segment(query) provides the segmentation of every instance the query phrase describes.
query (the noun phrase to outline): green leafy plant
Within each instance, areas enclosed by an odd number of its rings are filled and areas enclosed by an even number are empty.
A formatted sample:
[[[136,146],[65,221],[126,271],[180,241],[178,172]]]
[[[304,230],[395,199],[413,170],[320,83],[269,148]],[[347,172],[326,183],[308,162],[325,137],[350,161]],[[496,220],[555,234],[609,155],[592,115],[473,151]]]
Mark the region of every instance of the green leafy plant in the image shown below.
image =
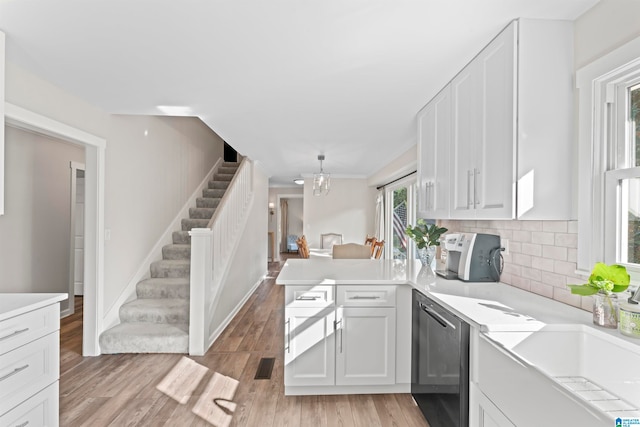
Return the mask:
[[[431,246],[438,246],[441,244],[439,240],[442,234],[446,233],[448,229],[443,227],[439,227],[434,224],[427,224],[424,219],[418,219],[416,226],[408,225],[405,231],[408,236],[415,241],[416,245],[419,249],[425,248]]]
[[[580,285],[572,284],[568,285],[572,293],[584,296],[592,295],[601,292],[608,295],[612,293],[623,292],[628,288],[630,281],[630,277],[625,267],[620,265],[613,264],[609,265],[602,263],[596,263],[589,278],[588,283]]]

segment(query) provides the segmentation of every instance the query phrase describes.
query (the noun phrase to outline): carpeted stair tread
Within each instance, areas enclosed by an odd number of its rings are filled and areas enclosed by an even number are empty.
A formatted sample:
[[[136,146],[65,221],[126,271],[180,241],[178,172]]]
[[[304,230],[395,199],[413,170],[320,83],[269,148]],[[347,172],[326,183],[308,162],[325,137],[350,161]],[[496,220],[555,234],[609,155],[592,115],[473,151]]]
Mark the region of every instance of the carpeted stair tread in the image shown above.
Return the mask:
[[[183,231],[189,231],[194,228],[206,228],[209,222],[209,219],[199,219],[183,218],[181,221],[181,226]]]
[[[213,216],[215,212],[216,208],[201,208],[197,207],[195,208],[189,208],[189,215],[190,219],[211,219]]]
[[[184,231],[180,230],[182,231],[174,231],[172,234],[172,240],[174,244],[190,244],[191,242],[191,236],[187,233],[190,233],[188,231]]]
[[[152,278],[174,278],[183,277],[187,278],[190,277],[190,259],[188,260],[161,260],[153,262],[150,267],[151,275]]]
[[[218,172],[216,173],[223,174],[229,174],[234,175],[236,172],[238,168],[237,166],[232,166],[234,167],[228,166],[221,166],[218,170]]]
[[[191,244],[171,244],[163,247],[162,250],[163,260],[190,260],[191,256]]]
[[[102,333],[99,340],[102,354],[134,353],[188,353],[189,335],[189,324],[130,323],[122,323]]]
[[[231,182],[223,181],[209,181],[208,184],[208,188],[211,189],[222,189],[226,190]]]
[[[221,198],[223,197],[226,190],[227,189],[216,189],[206,188],[208,189],[204,189],[202,193],[204,198]]]
[[[203,197],[201,198],[197,198],[196,201],[196,207],[201,208],[216,208],[218,207],[221,200],[222,199],[217,197],[215,198]]]
[[[212,177],[214,177],[214,181],[220,181],[229,182],[233,180],[234,174],[217,173]]]
[[[166,323],[170,324],[183,323],[188,323],[189,319],[189,300],[176,298],[161,298],[157,299],[136,299],[122,305],[119,311],[120,319],[122,323],[133,323],[137,322],[154,323]]]
[[[136,288],[136,294],[139,299],[177,298],[184,299],[189,299],[190,291],[190,280],[188,276],[183,278],[151,278],[143,280],[137,283]]]

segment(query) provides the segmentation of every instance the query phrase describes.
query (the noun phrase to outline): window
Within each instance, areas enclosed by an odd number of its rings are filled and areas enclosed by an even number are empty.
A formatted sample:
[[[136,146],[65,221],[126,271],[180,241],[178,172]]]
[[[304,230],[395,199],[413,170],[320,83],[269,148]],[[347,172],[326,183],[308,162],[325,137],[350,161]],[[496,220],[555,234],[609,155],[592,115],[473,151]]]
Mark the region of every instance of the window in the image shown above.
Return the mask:
[[[624,264],[632,277],[632,282],[640,283],[640,56],[640,37],[602,57],[578,71],[576,75],[579,92],[578,140],[579,146],[578,270],[587,273],[597,261]]]
[[[385,241],[390,243],[385,244],[385,258],[398,259],[415,258],[413,251],[405,232],[407,225],[415,223],[416,207],[415,184],[416,180],[414,176],[408,179],[400,181],[392,186],[385,188],[385,192],[387,211],[385,216],[387,223],[385,226],[386,234]]]

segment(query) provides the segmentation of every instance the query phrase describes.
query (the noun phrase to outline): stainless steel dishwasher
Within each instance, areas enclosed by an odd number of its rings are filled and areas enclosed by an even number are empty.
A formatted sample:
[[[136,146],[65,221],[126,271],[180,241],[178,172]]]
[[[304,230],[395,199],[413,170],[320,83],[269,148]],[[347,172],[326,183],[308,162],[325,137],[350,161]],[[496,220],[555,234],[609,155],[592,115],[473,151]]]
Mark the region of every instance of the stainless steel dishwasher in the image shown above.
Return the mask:
[[[413,290],[412,331],[412,377],[411,394],[431,427],[468,427],[469,423],[469,325],[416,290]]]

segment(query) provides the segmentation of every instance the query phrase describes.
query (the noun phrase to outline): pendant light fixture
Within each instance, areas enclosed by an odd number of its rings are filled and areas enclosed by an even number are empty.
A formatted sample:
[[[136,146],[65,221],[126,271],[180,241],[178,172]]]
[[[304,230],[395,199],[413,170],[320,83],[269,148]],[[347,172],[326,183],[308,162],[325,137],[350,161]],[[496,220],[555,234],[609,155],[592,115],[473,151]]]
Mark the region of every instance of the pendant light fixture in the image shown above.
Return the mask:
[[[320,172],[313,175],[313,196],[328,195],[330,188],[330,174],[323,171],[322,163],[325,159],[325,155],[321,154],[317,156],[320,163]]]

